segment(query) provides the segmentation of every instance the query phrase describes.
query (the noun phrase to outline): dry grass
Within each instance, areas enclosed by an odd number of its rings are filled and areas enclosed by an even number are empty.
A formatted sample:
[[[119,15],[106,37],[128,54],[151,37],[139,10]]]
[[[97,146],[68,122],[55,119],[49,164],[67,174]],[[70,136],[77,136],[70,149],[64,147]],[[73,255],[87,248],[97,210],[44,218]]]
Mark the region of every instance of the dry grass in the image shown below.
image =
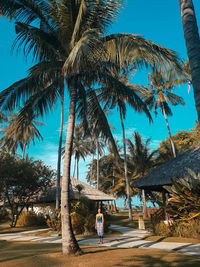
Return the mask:
[[[84,246],[81,247],[84,253],[82,256],[74,257],[64,257],[61,252],[61,244],[48,244],[4,241],[0,241],[0,266],[7,267],[48,267],[52,266],[81,267],[123,266],[162,267],[177,267],[185,266],[190,267],[200,266],[200,259],[169,252],[145,249],[123,249],[111,248]]]
[[[122,226],[129,227],[136,229],[138,228],[138,221],[137,216],[133,214],[133,221],[129,221],[128,213],[127,211],[123,211],[116,214],[110,215],[109,223],[118,225]],[[145,219],[145,225],[146,229],[149,229],[150,225],[150,219]]]
[[[19,232],[29,231],[33,230],[42,229],[46,228],[46,226],[40,226],[42,227],[37,226],[33,227],[23,227],[17,226],[12,228],[8,225],[10,224],[3,224],[1,225],[0,226],[0,234],[12,233]]]

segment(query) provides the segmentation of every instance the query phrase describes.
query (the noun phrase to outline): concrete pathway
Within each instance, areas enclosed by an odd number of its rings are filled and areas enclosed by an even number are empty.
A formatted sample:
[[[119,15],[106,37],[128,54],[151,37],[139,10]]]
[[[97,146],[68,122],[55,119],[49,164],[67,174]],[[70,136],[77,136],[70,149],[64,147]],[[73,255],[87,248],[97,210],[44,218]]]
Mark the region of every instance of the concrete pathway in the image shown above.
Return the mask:
[[[117,237],[104,238],[104,244],[98,245],[98,238],[87,239],[87,238],[82,239],[78,239],[79,244],[84,245],[94,245],[110,247],[127,248],[132,248],[155,249],[164,250],[181,253],[192,256],[200,257],[200,244],[185,243],[167,242],[155,242],[143,240],[143,238],[150,233],[144,230],[139,230],[131,228],[115,225],[111,225],[110,228],[114,230],[118,231],[122,233],[122,235]],[[33,231],[29,231],[17,233],[0,234],[0,240],[25,241],[37,242],[54,243],[61,243],[61,237],[44,237],[36,236],[30,233],[36,232],[34,229]],[[36,231],[45,231],[43,229]],[[29,234],[28,236],[23,234]]]

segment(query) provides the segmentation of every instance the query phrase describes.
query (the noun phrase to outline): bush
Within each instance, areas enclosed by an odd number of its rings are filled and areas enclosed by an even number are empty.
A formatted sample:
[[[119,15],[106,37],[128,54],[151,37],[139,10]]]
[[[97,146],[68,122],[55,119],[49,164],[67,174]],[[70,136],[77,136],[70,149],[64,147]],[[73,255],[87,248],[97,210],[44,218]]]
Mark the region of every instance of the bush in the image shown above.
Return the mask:
[[[167,236],[165,237],[173,236],[173,226],[169,226],[164,223],[164,221],[162,221],[160,222],[155,225],[154,226],[154,231],[153,231],[155,235],[162,236]]]
[[[50,228],[54,231],[58,231],[57,232],[61,231],[61,215],[59,210],[54,210],[53,215],[54,216],[50,215],[52,216],[48,218],[46,222],[49,228]]]
[[[17,226],[29,226],[27,227],[35,226],[39,226],[46,225],[46,221],[43,215],[39,214],[38,216],[35,212],[31,211],[27,211],[29,212],[22,212],[17,222]]]
[[[81,198],[81,200],[79,201],[73,201],[71,204],[71,221],[74,234],[85,234],[94,233],[95,231],[95,222],[97,209],[96,208],[96,203],[93,201],[87,199]],[[47,220],[47,224],[53,231],[57,231],[57,232],[61,231],[61,221],[60,212],[58,211],[54,211],[54,217]],[[106,215],[105,214],[104,232],[108,232],[109,223]]]
[[[0,208],[0,222],[6,221],[6,220],[10,219],[9,213],[6,209]]]
[[[84,227],[86,219],[87,218],[85,218],[81,215],[77,213],[73,213],[71,216],[72,227],[73,229],[74,234],[80,234],[84,233],[84,229],[85,231]]]
[[[174,230],[173,235],[176,236],[188,238],[193,238],[200,239],[200,221],[199,219],[197,220],[192,220],[188,222],[176,222],[174,225]]]

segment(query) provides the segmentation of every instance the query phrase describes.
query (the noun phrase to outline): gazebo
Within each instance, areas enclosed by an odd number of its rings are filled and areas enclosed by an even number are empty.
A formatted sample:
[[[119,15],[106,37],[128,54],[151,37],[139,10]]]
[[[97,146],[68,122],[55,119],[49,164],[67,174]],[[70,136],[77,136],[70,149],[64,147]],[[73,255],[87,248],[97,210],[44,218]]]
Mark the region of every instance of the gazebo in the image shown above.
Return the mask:
[[[81,197],[85,197],[91,200],[96,201],[114,201],[117,199],[113,196],[105,193],[83,182],[72,177],[71,178],[71,189],[70,194],[72,199],[80,199]],[[32,201],[35,203],[50,203],[55,202],[56,198],[56,181],[54,181],[45,192],[42,192],[33,198]]]
[[[165,190],[162,186],[168,185],[168,186],[172,185],[172,179],[175,180],[178,178],[187,178],[188,174],[187,169],[192,169],[195,173],[200,172],[200,145],[198,145],[193,148],[187,151],[173,159],[169,161],[154,169],[153,171],[146,175],[141,178],[136,179],[132,184],[132,186],[137,188],[161,192],[165,192]]]

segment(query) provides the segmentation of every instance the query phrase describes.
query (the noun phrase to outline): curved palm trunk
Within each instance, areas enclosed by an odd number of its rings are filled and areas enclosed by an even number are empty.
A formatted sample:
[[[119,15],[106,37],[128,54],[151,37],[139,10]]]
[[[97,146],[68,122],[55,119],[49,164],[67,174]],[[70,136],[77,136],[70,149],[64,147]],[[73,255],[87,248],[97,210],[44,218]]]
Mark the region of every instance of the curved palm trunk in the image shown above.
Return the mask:
[[[145,191],[146,190],[142,189],[142,193],[143,205],[143,214],[144,218],[147,218],[148,214],[147,213],[146,200]]]
[[[132,221],[132,208],[131,204],[130,189],[129,181],[128,176],[127,169],[127,165],[126,148],[125,132],[124,128],[123,119],[121,109],[120,110],[120,117],[122,129],[123,141],[124,157],[124,167],[125,173],[126,189],[127,197],[128,201],[129,213],[129,220]]]
[[[64,112],[64,92],[61,97],[61,112],[60,127],[59,140],[58,153],[57,168],[57,172],[56,189],[56,209],[59,209],[60,205],[60,193],[61,189],[60,186],[61,168],[61,158],[62,142],[63,130]]]
[[[26,143],[24,143],[23,148],[22,160],[23,159],[25,158]]]
[[[193,86],[194,96],[196,109],[197,111],[198,121],[200,121],[200,40],[198,28],[195,13],[193,4],[192,0],[179,0],[183,28],[185,41],[186,42],[187,54],[189,59],[189,63],[191,71],[192,82]]]
[[[99,167],[99,148],[98,137],[96,140],[97,157],[97,188],[99,191],[99,174],[100,170]]]
[[[76,161],[77,163],[76,158],[75,156],[74,159],[74,166],[73,177],[75,177],[76,165]]]
[[[72,151],[73,139],[75,120],[75,116],[76,100],[77,92],[76,88],[73,83],[73,87],[70,88],[70,104],[68,121],[67,134],[65,149],[64,165],[63,170],[62,186],[61,195],[61,210],[62,232],[62,250],[64,255],[70,255],[79,254],[82,252],[81,251],[73,233],[70,214],[70,173],[71,161]]]
[[[172,152],[175,159],[176,157],[176,151],[174,142],[172,138],[171,131],[170,130],[168,121],[167,116],[165,110],[163,106],[163,103],[162,106],[162,110],[164,117],[166,121],[167,129],[168,129],[169,137],[172,149]]]
[[[79,158],[77,158],[77,180],[79,180]]]

